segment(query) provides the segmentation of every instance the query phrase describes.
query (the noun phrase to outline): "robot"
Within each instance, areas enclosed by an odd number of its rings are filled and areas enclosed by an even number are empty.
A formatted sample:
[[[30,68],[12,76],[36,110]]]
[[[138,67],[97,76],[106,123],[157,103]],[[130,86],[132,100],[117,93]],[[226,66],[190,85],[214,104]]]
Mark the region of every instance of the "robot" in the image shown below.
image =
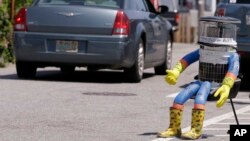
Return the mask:
[[[180,75],[188,66],[197,61],[199,61],[199,65],[198,78],[196,81],[192,82],[177,95],[174,100],[172,107],[170,107],[170,120],[169,127],[164,131],[158,133],[158,137],[164,138],[173,137],[179,137],[185,139],[197,139],[201,137],[202,133],[203,123],[205,115],[205,105],[207,100],[209,96],[217,97],[217,101],[216,106],[219,108],[223,106],[227,99],[230,91],[234,84],[239,72],[239,56],[236,51],[237,44],[236,39],[237,26],[240,22],[239,20],[231,17],[221,17],[214,16],[210,17],[204,17],[199,20],[200,24],[198,45],[199,43],[200,47],[196,50],[186,55],[180,60],[176,64],[171,70],[166,70],[167,74],[165,77],[166,82],[171,85],[175,85]],[[190,131],[183,133],[181,131],[181,123],[183,112],[184,107],[184,103],[190,98],[194,98],[194,106],[192,110],[192,116],[191,127]]]

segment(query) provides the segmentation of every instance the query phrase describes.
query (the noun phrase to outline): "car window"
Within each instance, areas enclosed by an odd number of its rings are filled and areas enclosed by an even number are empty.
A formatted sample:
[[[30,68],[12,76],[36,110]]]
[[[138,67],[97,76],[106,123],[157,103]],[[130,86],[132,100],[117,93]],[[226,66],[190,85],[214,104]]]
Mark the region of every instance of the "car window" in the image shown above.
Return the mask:
[[[229,0],[229,3],[233,3],[246,4],[250,4],[250,1],[248,0]]]
[[[148,11],[146,6],[144,2],[142,1],[144,0],[137,0],[137,10],[142,11]]]
[[[39,0],[37,4],[38,5],[78,5],[91,6],[106,7],[121,8],[123,4],[123,0]]]
[[[156,13],[156,9],[155,9],[153,4],[152,4],[150,0],[142,0],[145,4],[148,9],[148,11],[153,12],[151,13]]]
[[[175,2],[171,0],[164,0],[166,1],[162,0],[160,1],[162,6],[163,5],[164,5],[168,7],[169,9],[169,11],[174,11],[178,9],[175,7],[177,7]]]

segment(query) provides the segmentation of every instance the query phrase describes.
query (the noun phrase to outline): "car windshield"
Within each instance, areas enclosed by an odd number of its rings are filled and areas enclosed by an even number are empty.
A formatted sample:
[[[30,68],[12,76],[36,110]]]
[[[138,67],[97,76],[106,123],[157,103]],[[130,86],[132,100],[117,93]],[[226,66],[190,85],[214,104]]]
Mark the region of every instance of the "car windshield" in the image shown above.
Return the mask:
[[[234,3],[245,4],[249,4],[250,2],[249,0],[229,0],[230,3]]]
[[[121,8],[123,3],[123,0],[39,0],[37,3],[37,5],[78,5],[91,6],[104,7]]]

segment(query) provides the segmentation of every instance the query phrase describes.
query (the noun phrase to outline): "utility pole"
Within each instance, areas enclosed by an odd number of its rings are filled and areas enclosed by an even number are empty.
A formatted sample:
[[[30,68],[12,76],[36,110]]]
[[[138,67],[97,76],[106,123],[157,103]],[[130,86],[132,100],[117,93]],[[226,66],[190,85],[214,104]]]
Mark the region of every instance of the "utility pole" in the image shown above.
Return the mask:
[[[10,11],[10,19],[12,23],[14,22],[15,8],[15,0],[11,0],[10,3],[11,8]]]
[[[205,0],[198,0],[198,16],[199,18],[203,16],[204,14],[204,10],[205,6],[204,8],[205,4]]]
[[[197,29],[198,34],[200,32],[199,30],[200,30],[199,22],[200,18],[204,15],[204,8],[205,8],[205,0],[197,0],[198,1],[198,21],[197,22],[198,22],[198,29]],[[200,36],[198,35],[198,36]],[[199,37],[198,38],[199,38]]]

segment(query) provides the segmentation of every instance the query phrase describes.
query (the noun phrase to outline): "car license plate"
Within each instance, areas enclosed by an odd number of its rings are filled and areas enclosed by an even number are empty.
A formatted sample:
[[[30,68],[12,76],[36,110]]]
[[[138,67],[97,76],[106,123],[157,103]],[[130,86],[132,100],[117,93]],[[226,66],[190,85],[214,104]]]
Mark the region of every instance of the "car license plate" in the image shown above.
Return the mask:
[[[78,52],[78,41],[69,41],[61,40],[57,40],[56,43],[56,52]]]

